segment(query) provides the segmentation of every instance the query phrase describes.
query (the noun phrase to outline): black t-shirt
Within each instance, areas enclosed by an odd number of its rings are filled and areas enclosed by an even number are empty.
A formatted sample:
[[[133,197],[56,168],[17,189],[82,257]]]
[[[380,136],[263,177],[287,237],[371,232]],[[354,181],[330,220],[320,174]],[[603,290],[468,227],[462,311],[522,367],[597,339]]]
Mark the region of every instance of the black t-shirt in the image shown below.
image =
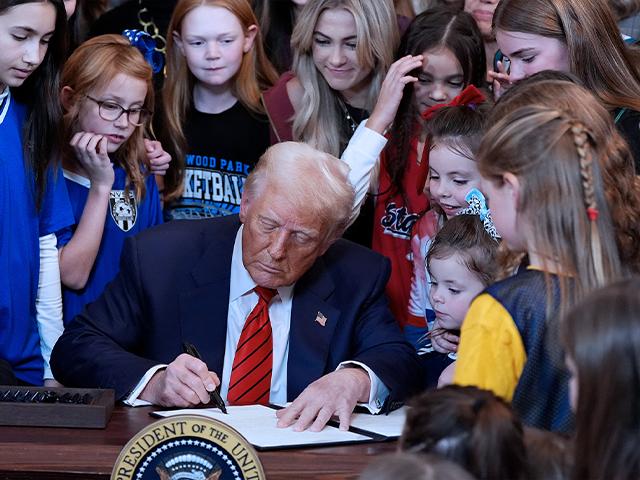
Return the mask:
[[[226,111],[216,114],[203,113],[193,109],[188,113],[184,130],[188,145],[185,160],[185,170],[184,189],[182,196],[164,209],[167,219],[188,219],[213,217],[239,213],[241,195],[246,178],[270,144],[269,125],[267,117],[249,111],[239,101]]]

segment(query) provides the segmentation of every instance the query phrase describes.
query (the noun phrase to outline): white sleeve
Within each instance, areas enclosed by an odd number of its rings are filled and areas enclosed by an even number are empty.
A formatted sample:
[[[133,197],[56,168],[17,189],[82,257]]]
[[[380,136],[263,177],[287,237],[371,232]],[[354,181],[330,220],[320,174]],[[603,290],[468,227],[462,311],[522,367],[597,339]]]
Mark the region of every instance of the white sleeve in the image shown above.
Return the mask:
[[[40,263],[38,286],[36,300],[36,317],[40,340],[41,353],[44,360],[44,379],[54,379],[50,366],[50,356],[54,346],[63,331],[62,306],[62,301],[58,251],[56,246],[57,240],[54,233],[39,238]]]
[[[142,406],[147,406],[152,405],[152,403],[138,398],[148,383],[158,370],[168,367],[164,364],[160,364],[152,367],[148,370],[131,392],[123,402],[125,404],[129,406],[135,407]]]
[[[352,366],[358,366],[365,370],[369,376],[371,383],[369,399],[368,403],[357,403],[359,405],[367,408],[371,414],[375,414],[380,413],[385,401],[389,394],[388,388],[372,370],[366,365],[357,361],[346,361],[339,364],[336,370],[338,370]]]
[[[366,120],[363,120],[355,131],[341,157],[344,162],[348,164],[351,169],[348,178],[355,190],[355,199],[349,224],[357,218],[358,214],[372,183],[378,162],[379,157],[388,140],[383,136],[365,126]]]
[[[417,317],[425,317],[425,310],[431,309],[429,298],[429,286],[430,278],[425,265],[426,254],[432,241],[432,238],[420,238],[416,233],[411,238],[412,246],[413,274],[411,280],[410,293],[408,309],[410,315]]]

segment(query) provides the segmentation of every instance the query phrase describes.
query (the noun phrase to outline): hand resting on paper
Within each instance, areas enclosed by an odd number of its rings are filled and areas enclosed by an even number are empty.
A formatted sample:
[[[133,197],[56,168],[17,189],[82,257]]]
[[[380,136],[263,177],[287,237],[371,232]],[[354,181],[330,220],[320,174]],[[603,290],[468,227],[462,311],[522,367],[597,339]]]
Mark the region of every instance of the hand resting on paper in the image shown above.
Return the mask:
[[[209,371],[206,364],[202,361],[188,354],[181,354],[163,370],[157,372],[151,379],[141,393],[139,398],[151,402],[156,405],[168,407],[188,407],[209,402],[209,392],[214,391],[220,381],[216,373]]]
[[[351,416],[354,408],[358,402],[368,402],[371,384],[369,376],[362,368],[344,368],[325,375],[309,385],[291,405],[277,412],[278,422],[277,427],[287,427],[293,425],[293,431],[302,431],[308,429],[312,431],[321,431],[334,414],[339,418],[341,430],[347,430],[350,424]]]

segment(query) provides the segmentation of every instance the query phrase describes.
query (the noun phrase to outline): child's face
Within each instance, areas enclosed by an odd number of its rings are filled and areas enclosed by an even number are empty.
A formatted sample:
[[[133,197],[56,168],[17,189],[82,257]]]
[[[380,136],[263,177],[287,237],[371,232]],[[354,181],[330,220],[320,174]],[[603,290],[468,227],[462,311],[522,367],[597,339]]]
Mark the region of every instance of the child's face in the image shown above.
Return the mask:
[[[434,311],[442,326],[447,329],[459,329],[469,308],[472,301],[485,287],[476,274],[468,269],[459,253],[455,253],[447,258],[440,259],[432,257],[429,261],[429,271],[431,278],[431,284],[429,294],[429,299]]]
[[[80,99],[79,111],[74,130],[76,132],[89,132],[106,136],[108,142],[107,147],[108,153],[113,153],[129,139],[137,127],[131,124],[128,114],[123,113],[115,120],[106,120],[100,116],[100,107],[104,115],[118,109],[118,105],[125,109],[137,109],[142,108],[147,94],[147,85],[145,81],[130,76],[125,74],[119,73],[110,81],[104,89],[90,91],[86,97]],[[101,107],[95,102],[105,102]]]
[[[429,178],[427,195],[442,208],[446,217],[449,218],[458,214],[460,210],[468,206],[465,197],[472,188],[480,188],[481,179],[478,171],[476,162],[461,155],[445,144],[439,143],[429,152]]]
[[[500,185],[490,180],[482,179],[481,185],[481,189],[487,200],[488,206],[491,211],[492,219],[498,233],[511,251],[526,251],[526,246],[522,237],[521,230],[517,225],[517,191],[511,183],[504,182]]]
[[[516,81],[521,80],[543,70],[552,70],[564,72],[570,72],[568,50],[566,44],[557,39],[534,34],[497,30],[496,35],[496,40],[501,51],[510,61],[510,81]]]
[[[49,41],[53,35],[55,29],[56,11],[54,5],[48,2],[32,2],[18,5],[8,9],[0,17],[0,88],[4,89],[5,86],[18,87],[25,81],[42,62],[47,51]]]
[[[357,40],[357,34],[355,20],[352,14],[344,8],[332,8],[322,12],[317,21],[313,37],[312,55],[315,66],[332,89],[341,93],[344,98],[348,100],[361,96],[367,90],[371,68],[360,65],[356,52]]]
[[[184,18],[181,25],[181,33],[174,32],[174,39],[178,47],[185,58],[188,68],[198,81],[206,86],[213,87],[217,90],[230,88],[230,84],[241,66],[244,54],[252,48],[257,28],[253,25],[245,32],[238,18],[226,8],[214,6],[199,6],[188,13]]]
[[[417,110],[421,113],[433,105],[449,103],[458,95],[459,95],[464,87],[463,80],[463,71],[461,66],[454,54],[447,48],[442,47],[435,50],[429,50],[422,53],[424,58],[422,70],[418,75],[418,81],[414,85],[414,99]]]

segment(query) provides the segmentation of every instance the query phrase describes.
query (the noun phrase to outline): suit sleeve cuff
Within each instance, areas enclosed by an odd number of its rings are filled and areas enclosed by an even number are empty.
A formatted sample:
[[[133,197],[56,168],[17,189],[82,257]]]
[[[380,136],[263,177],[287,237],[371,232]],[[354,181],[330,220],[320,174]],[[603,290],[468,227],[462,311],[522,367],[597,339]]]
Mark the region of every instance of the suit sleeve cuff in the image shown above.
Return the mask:
[[[152,403],[138,398],[148,383],[155,374],[158,371],[167,367],[167,364],[160,364],[150,368],[145,374],[134,388],[127,398],[123,402],[124,404],[132,407],[147,406],[153,405]]]
[[[344,368],[357,366],[366,371],[369,376],[371,383],[371,385],[368,403],[358,403],[358,405],[367,408],[371,414],[376,414],[380,413],[389,394],[389,390],[385,384],[380,379],[367,365],[357,361],[347,361],[339,364],[336,370]]]

